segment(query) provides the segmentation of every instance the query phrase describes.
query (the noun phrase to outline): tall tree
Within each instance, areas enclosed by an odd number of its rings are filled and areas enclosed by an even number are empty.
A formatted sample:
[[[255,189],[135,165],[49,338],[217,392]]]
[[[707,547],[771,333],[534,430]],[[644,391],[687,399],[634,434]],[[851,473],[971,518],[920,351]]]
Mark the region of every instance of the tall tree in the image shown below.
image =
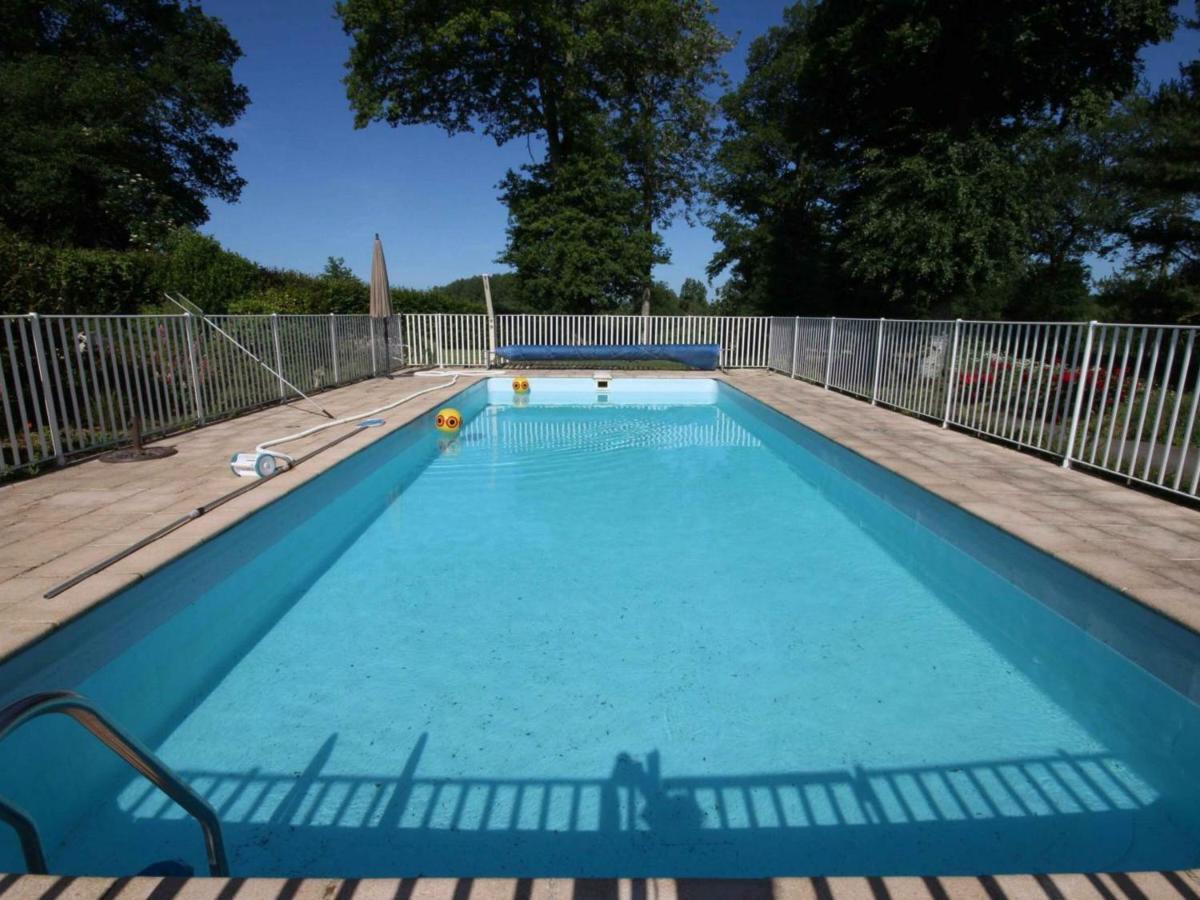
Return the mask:
[[[357,128],[379,120],[391,125],[434,124],[453,134],[479,129],[499,143],[535,135],[545,140],[550,166],[555,166],[572,153],[593,115],[596,101],[584,33],[589,24],[590,5],[578,0],[504,0],[488,4],[460,0],[432,3],[420,0],[340,0],[336,8],[346,33],[353,39],[345,81]]]
[[[680,311],[684,314],[693,315],[706,314],[709,310],[707,290],[705,284],[696,278],[689,277],[684,279],[678,295]]]
[[[39,242],[96,247],[155,244],[173,227],[199,224],[207,219],[206,197],[235,201],[244,183],[233,166],[234,142],[217,131],[234,123],[248,104],[247,90],[233,80],[232,66],[242,53],[224,25],[192,3],[179,0],[8,0],[0,8],[0,188],[0,222],[17,233]]]
[[[503,198],[509,209],[508,244],[500,260],[516,268],[521,297],[540,310],[569,313],[629,311],[629,301],[642,287],[642,274],[654,264],[667,261],[659,237],[643,229],[637,212],[641,195],[624,181],[621,160],[613,153],[576,154],[554,168],[547,164],[527,167],[523,175],[511,171],[503,184]]]
[[[784,11],[784,25],[773,27],[749,46],[746,78],[720,102],[725,122],[708,185],[716,202],[708,220],[720,247],[707,268],[710,278],[727,272],[730,278],[719,293],[723,312],[849,314],[854,310],[855,285],[841,269],[834,250],[840,211],[834,202],[845,179],[841,167],[822,158],[822,124],[805,113],[805,100],[800,87],[800,74],[811,56],[809,31],[813,10],[808,4],[797,4]]]
[[[604,0],[598,4],[596,70],[615,146],[624,159],[628,179],[640,195],[639,214],[643,230],[652,234],[656,226],[666,225],[679,210],[690,211],[696,202],[714,138],[715,102],[707,95],[712,88],[726,82],[718,60],[733,44],[715,28],[711,18],[716,8],[707,0]],[[643,273],[642,297],[643,313],[648,312],[654,282],[650,266]]]
[[[712,138],[713,103],[705,96],[720,76],[716,61],[729,45],[710,22],[713,9],[708,0],[501,0],[485,4],[460,0],[434,4],[421,0],[342,0],[336,8],[353,43],[347,67],[347,91],[359,128],[374,120],[393,124],[436,124],[451,134],[479,129],[500,144],[523,137],[539,139],[545,145],[545,161],[525,170],[530,183],[522,187],[512,172],[502,185],[506,200],[535,199],[544,208],[547,191],[576,190],[584,171],[592,188],[615,151],[621,180],[635,191],[639,202],[628,211],[645,234],[639,283],[643,296],[652,287],[651,270],[662,251],[653,231],[694,202]],[[605,254],[631,260],[624,238],[616,244],[563,247],[559,259],[593,256],[588,269],[603,270]],[[524,260],[544,254],[510,243],[520,239],[531,216],[528,204],[521,212],[509,207],[514,222],[505,259]],[[627,207],[623,193],[605,204],[607,215]],[[559,171],[578,156],[593,157],[560,179]],[[543,289],[572,292],[542,279]],[[545,296],[573,304],[577,300],[554,293]],[[615,238],[628,230],[623,226],[605,231]],[[605,174],[604,182],[617,192],[619,185]],[[557,233],[542,233],[542,240],[558,241]]]
[[[1182,66],[1179,78],[1131,98],[1115,121],[1116,145],[1110,178],[1121,198],[1123,217],[1116,231],[1127,262],[1124,272],[1104,285],[1104,297],[1114,315],[1128,319],[1175,322],[1195,322],[1200,316],[1200,59]]]
[[[1115,182],[1123,188],[1128,212],[1122,234],[1137,268],[1164,276],[1183,263],[1200,263],[1200,59],[1181,67],[1180,78],[1167,82],[1151,94],[1135,97],[1118,121],[1125,138],[1113,172]]]
[[[833,265],[877,311],[923,312],[991,290],[1004,281],[1022,277],[1027,263],[1046,252],[1055,238],[1071,237],[1044,220],[1054,196],[1062,213],[1087,196],[1069,183],[1078,173],[1052,165],[1052,155],[1028,135],[1039,132],[1053,151],[1052,129],[1075,129],[1133,88],[1139,69],[1137,53],[1145,44],[1167,37],[1175,26],[1171,0],[1073,0],[1049,5],[1033,0],[988,4],[959,0],[896,3],[891,0],[825,0],[789,8],[783,26],[754,42],[747,79],[737,94],[753,101],[743,111],[731,111],[714,183],[716,196],[727,210],[716,230],[726,245],[713,267],[732,267],[736,289],[739,266],[778,274],[779,248],[799,234],[814,258],[811,271],[828,280]],[[786,203],[763,201],[786,190]],[[770,170],[784,175],[777,183],[765,177]],[[1064,272],[1078,260],[1063,259]],[[1082,242],[1071,238],[1072,255]]]

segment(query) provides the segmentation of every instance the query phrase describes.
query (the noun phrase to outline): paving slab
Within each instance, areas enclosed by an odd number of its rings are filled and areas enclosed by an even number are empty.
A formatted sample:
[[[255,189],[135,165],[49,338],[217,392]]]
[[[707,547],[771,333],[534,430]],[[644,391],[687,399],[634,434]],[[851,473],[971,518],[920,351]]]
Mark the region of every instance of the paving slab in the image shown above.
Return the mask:
[[[1195,632],[1200,630],[1200,509],[1117,484],[999,443],[995,443],[782,375],[748,371],[727,376],[732,384],[789,417],[1080,570]]]

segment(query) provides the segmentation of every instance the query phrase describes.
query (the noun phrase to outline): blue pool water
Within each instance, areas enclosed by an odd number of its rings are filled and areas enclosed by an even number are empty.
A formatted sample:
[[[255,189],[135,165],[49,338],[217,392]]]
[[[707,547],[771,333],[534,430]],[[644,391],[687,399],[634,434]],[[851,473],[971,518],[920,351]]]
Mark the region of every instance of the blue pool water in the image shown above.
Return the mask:
[[[0,669],[0,696],[74,686],[146,740],[218,809],[237,875],[645,875],[718,876],[1166,869],[1200,864],[1200,709],[1131,661],[1060,613],[1080,604],[1185,657],[1195,652],[1193,637],[737,393],[710,381],[614,389],[599,401],[593,384],[535,381],[530,401],[517,406],[505,381],[471,388],[455,399],[468,423],[452,443],[423,420],[384,439]],[[69,722],[38,720],[0,746],[0,793],[28,807],[47,835],[53,871],[128,874],[158,860],[181,859],[204,871],[199,829],[175,806],[110,761]],[[15,841],[0,833],[0,871],[21,868]]]

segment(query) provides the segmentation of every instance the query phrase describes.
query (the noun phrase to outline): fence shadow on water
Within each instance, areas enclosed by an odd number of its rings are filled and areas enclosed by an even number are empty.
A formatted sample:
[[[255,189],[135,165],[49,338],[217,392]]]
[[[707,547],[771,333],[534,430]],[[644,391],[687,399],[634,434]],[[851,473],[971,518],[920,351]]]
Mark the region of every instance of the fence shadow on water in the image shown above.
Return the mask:
[[[423,734],[388,774],[331,773],[338,737],[326,738],[302,771],[284,774],[251,769],[245,773],[184,769],[181,774],[218,809],[236,875],[311,876],[537,876],[541,877],[838,875],[1177,869],[1196,864],[1195,836],[1181,833],[1188,823],[1172,824],[1154,791],[1110,755],[1066,753],[936,766],[870,767],[721,776],[666,775],[658,752],[616,756],[609,771],[594,777],[441,777],[418,774],[429,739]],[[198,829],[172,804],[143,782],[129,786],[115,807],[74,835],[79,845],[94,844],[92,860],[67,852],[69,869],[96,870],[112,853],[99,845],[113,840],[144,855],[144,861],[199,854]]]

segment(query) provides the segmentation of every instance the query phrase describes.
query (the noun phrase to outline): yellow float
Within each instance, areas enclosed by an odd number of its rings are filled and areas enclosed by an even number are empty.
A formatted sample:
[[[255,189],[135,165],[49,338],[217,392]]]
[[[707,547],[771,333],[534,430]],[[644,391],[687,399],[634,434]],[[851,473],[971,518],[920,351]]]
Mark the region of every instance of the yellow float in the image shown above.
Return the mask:
[[[515,393],[519,395],[528,394],[530,390],[529,380],[523,377],[513,378],[512,387]]]
[[[462,415],[456,408],[444,408],[437,413],[435,421],[436,428],[440,431],[453,434],[458,432],[462,424]]]

